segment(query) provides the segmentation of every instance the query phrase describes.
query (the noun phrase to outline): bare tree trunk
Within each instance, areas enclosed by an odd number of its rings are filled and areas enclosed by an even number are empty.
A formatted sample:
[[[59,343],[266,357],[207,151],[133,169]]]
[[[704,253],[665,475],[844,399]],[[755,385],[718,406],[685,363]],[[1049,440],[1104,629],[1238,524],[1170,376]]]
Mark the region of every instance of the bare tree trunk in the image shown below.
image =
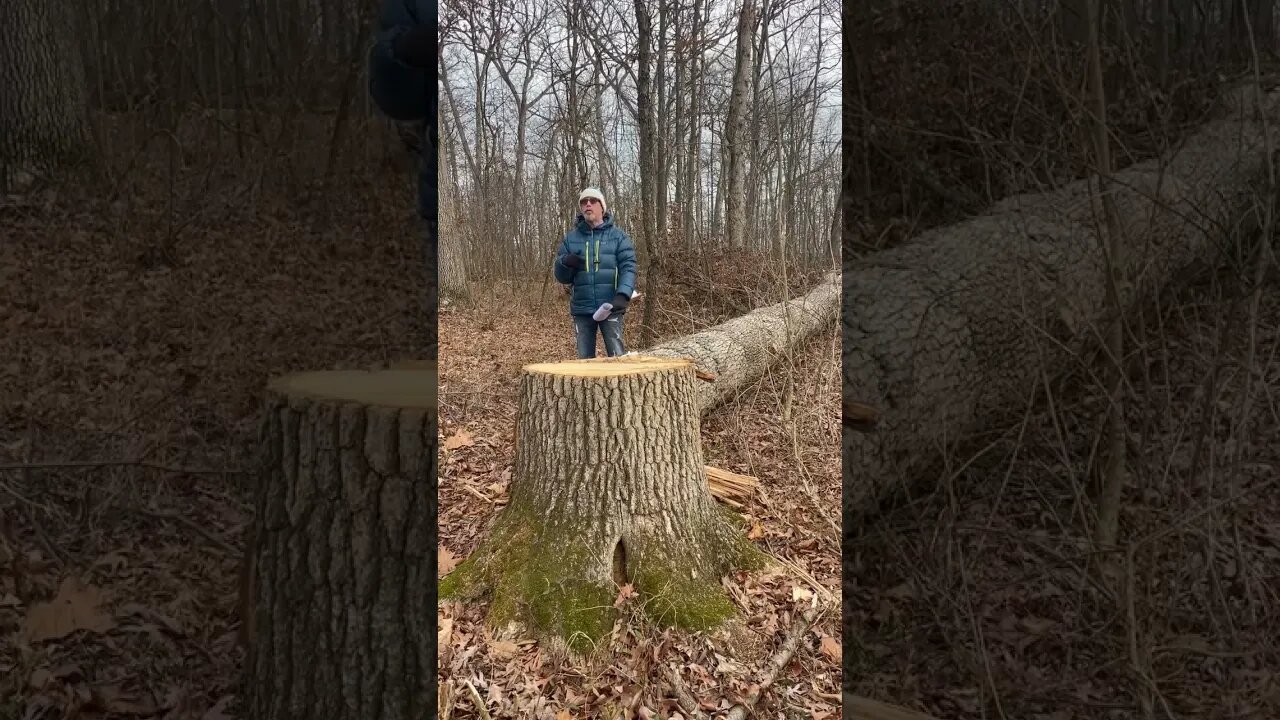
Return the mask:
[[[652,23],[647,4],[644,0],[635,0],[634,5],[638,30],[638,55],[637,102],[640,130],[639,146],[640,166],[641,214],[644,238],[638,245],[639,254],[645,259],[645,276],[657,275],[657,265],[660,261],[657,214],[661,211],[656,206],[657,193],[656,188],[657,179],[655,153],[657,142],[656,120],[652,105],[652,77],[651,73],[652,49]],[[640,343],[646,345],[652,342],[654,311],[658,304],[652,294],[655,284],[645,305],[640,325]]]
[[[84,157],[88,135],[87,89],[76,30],[80,23],[68,4],[54,0],[4,0],[0,5],[0,188],[22,189],[37,175],[50,172]]]
[[[746,152],[747,139],[745,131],[748,98],[752,68],[752,39],[756,10],[751,0],[745,0],[739,15],[737,30],[737,52],[725,134],[727,170],[727,179],[725,197],[725,224],[729,247],[736,249],[743,247],[744,241],[745,214]]]
[[[435,711],[436,639],[436,373],[427,369],[375,372],[316,372],[278,378],[270,383],[262,432],[264,473],[259,484],[246,592],[251,613],[246,666],[246,715],[261,720],[307,717],[360,720],[398,720],[430,716]]]
[[[717,508],[708,487],[702,457],[694,369],[689,362],[629,357],[529,365],[521,376],[515,464],[510,501],[497,518],[489,537],[440,584],[440,596],[467,599],[489,598],[489,621],[499,624],[518,619],[540,635],[563,638],[573,649],[586,649],[610,631],[615,616],[614,601],[622,586],[631,585],[649,617],[662,624],[701,629],[713,627],[733,614],[733,607],[720,586],[720,578],[734,569],[755,565],[759,555]]]
[[[746,215],[742,222],[744,236],[750,234],[753,238],[765,238],[765,218],[771,216],[765,210],[759,196],[764,186],[763,179],[767,173],[761,158],[761,137],[763,121],[759,100],[762,94],[762,84],[768,47],[769,24],[773,7],[768,0],[761,0],[760,17],[760,31],[757,37],[753,38],[755,59],[750,70],[751,82],[750,96],[756,105],[750,116],[749,146],[740,161],[743,166],[743,176],[747,176],[747,166],[754,181],[745,184],[743,190],[746,198],[744,208]],[[775,104],[778,88],[773,87]]]
[[[660,246],[666,235],[668,191],[666,185],[668,178],[668,136],[671,119],[667,102],[666,59],[666,47],[668,27],[668,1],[658,0],[658,35],[653,47],[655,69],[652,82],[655,107],[653,167],[654,177],[653,190],[654,224],[656,245]],[[656,118],[662,118],[661,125]]]
[[[696,230],[695,223],[695,213],[697,198],[703,193],[699,181],[700,174],[699,143],[701,125],[698,83],[698,60],[701,54],[699,47],[700,40],[699,21],[700,2],[694,2],[693,19],[686,41],[690,49],[687,62],[687,91],[681,88],[679,91],[688,95],[686,116],[688,120],[683,181],[684,192],[680,198],[682,205],[682,224],[685,248],[691,248]]]
[[[1170,0],[1155,0],[1156,9],[1155,28],[1157,35],[1157,59],[1156,63],[1159,88],[1163,91],[1167,90],[1168,84],[1170,57],[1170,34],[1171,30],[1170,7]]]
[[[1257,0],[1257,12],[1252,22],[1258,53],[1262,55],[1270,56],[1275,53],[1275,7],[1274,0]]]
[[[464,242],[461,232],[462,224],[459,211],[460,195],[454,174],[454,167],[445,153],[440,153],[438,190],[440,219],[438,225],[446,231],[438,233],[437,242],[439,296],[441,300],[457,301],[466,299],[470,294]]]
[[[1121,497],[1126,475],[1126,436],[1124,414],[1125,401],[1124,340],[1124,308],[1121,301],[1125,265],[1122,227],[1112,194],[1111,163],[1099,33],[1098,0],[1089,0],[1089,38],[1087,48],[1094,151],[1097,166],[1099,195],[1105,216],[1106,238],[1103,257],[1107,275],[1106,289],[1108,357],[1104,361],[1109,378],[1108,443],[1105,472],[1097,505],[1098,519],[1094,535],[1095,542],[1100,548],[1111,549],[1117,538]],[[1103,561],[1102,566],[1114,564]]]

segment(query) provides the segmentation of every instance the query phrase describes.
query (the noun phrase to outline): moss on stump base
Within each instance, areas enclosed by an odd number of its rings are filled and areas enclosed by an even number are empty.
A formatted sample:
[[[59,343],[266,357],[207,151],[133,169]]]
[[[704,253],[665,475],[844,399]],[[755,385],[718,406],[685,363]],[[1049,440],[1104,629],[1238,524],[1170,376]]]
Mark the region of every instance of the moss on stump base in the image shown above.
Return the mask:
[[[463,599],[488,598],[491,624],[519,621],[540,635],[564,638],[574,650],[588,649],[611,630],[616,614],[614,603],[621,587],[630,583],[645,614],[659,624],[697,630],[712,628],[735,614],[719,580],[732,570],[759,567],[764,556],[746,539],[730,514],[716,504],[709,490],[701,451],[694,368],[688,361],[663,358],[627,357],[526,365],[521,378],[515,464],[510,501],[496,520],[491,536],[440,583],[440,597]]]

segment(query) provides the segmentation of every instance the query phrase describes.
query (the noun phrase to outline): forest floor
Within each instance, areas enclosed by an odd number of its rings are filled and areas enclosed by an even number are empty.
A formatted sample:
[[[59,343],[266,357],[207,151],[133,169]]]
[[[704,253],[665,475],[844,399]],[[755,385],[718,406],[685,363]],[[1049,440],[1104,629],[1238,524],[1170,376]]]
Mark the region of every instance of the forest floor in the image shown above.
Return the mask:
[[[343,225],[326,225],[302,199],[274,202],[256,196],[252,181],[224,183],[217,193],[200,188],[209,175],[191,172],[170,196],[166,182],[140,182],[113,199],[99,186],[71,186],[0,199],[0,605],[0,719],[36,720],[69,717],[238,718],[244,651],[238,641],[239,570],[252,506],[248,471],[255,459],[262,392],[269,377],[297,370],[371,367],[415,356],[420,257],[403,187],[357,203],[331,201]]]
[[[1030,405],[1011,409],[999,431],[965,444],[930,485],[858,522],[855,541],[844,549],[853,598],[842,636],[847,662],[845,679],[851,691],[955,720],[1000,717],[1046,720],[1158,718],[1280,718],[1280,396],[1280,285],[1273,280],[1262,296],[1252,354],[1249,347],[1248,302],[1235,309],[1240,322],[1224,350],[1217,345],[1232,305],[1204,287],[1183,289],[1167,297],[1165,327],[1144,344],[1149,373],[1140,373],[1129,408],[1129,481],[1122,501],[1121,545],[1133,550],[1119,559],[1120,576],[1132,582],[1118,594],[1090,575],[1098,567],[1089,537],[1107,397],[1083,371],[1047,385]]]
[[[442,693],[455,718],[479,717],[467,686],[475,687],[495,717],[547,718],[679,717],[669,671],[681,672],[684,685],[708,713],[726,709],[750,692],[774,649],[815,599],[822,610],[785,670],[756,706],[760,717],[835,718],[839,713],[840,660],[839,621],[839,341],[835,325],[794,355],[794,366],[769,374],[757,387],[707,414],[701,427],[705,463],[760,478],[760,491],[741,508],[750,540],[783,563],[782,572],[737,575],[724,580],[748,630],[748,642],[727,632],[699,635],[641,627],[630,620],[627,605],[602,656],[586,666],[531,642],[518,632],[490,631],[483,624],[484,606],[449,603],[442,608]],[[506,501],[514,453],[517,381],[523,364],[574,358],[574,345],[566,301],[553,284],[544,303],[538,305],[539,287],[503,289],[477,304],[503,310],[445,312],[441,324],[441,419],[446,452],[442,463],[439,524],[443,570],[470,553],[485,535],[485,526]],[[659,320],[663,337],[690,332],[680,312]],[[791,421],[781,419],[788,376],[795,379]],[[644,300],[628,311],[627,323],[637,324]],[[635,351],[638,331],[629,325],[625,336]]]

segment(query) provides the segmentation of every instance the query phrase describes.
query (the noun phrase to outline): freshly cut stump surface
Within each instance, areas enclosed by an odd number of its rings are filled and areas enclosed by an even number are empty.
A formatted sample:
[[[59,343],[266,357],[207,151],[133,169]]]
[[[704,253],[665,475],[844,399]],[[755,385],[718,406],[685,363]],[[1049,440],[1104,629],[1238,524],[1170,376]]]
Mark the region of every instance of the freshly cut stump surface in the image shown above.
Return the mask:
[[[693,364],[686,360],[628,355],[623,357],[525,365],[520,382],[515,465],[509,503],[496,519],[490,536],[441,583],[441,595],[467,599],[489,597],[489,619],[495,626],[516,619],[539,635],[560,637],[576,649],[587,649],[610,631],[615,617],[614,602],[623,586],[631,584],[645,613],[658,623],[693,629],[711,628],[735,613],[719,582],[733,569],[757,566],[762,556],[745,538],[731,513],[717,506],[709,490],[700,442],[696,381]]]
[[[246,671],[246,716],[259,719],[310,718],[375,720],[428,717],[434,713],[436,664],[436,374],[429,370],[307,372],[275,379],[268,386],[261,436],[264,466],[257,490],[257,511],[248,561],[249,649]]]

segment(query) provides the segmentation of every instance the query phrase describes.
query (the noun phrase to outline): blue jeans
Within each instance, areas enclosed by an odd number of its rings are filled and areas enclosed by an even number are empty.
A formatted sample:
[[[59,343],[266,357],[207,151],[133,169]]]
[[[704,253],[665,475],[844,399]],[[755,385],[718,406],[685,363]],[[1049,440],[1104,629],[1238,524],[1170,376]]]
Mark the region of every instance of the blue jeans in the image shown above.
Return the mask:
[[[597,328],[604,341],[604,345],[608,356],[613,357],[624,354],[625,350],[622,337],[624,315],[612,315],[603,321],[597,322],[590,316],[573,316],[578,359],[583,359],[596,357],[596,338]]]

